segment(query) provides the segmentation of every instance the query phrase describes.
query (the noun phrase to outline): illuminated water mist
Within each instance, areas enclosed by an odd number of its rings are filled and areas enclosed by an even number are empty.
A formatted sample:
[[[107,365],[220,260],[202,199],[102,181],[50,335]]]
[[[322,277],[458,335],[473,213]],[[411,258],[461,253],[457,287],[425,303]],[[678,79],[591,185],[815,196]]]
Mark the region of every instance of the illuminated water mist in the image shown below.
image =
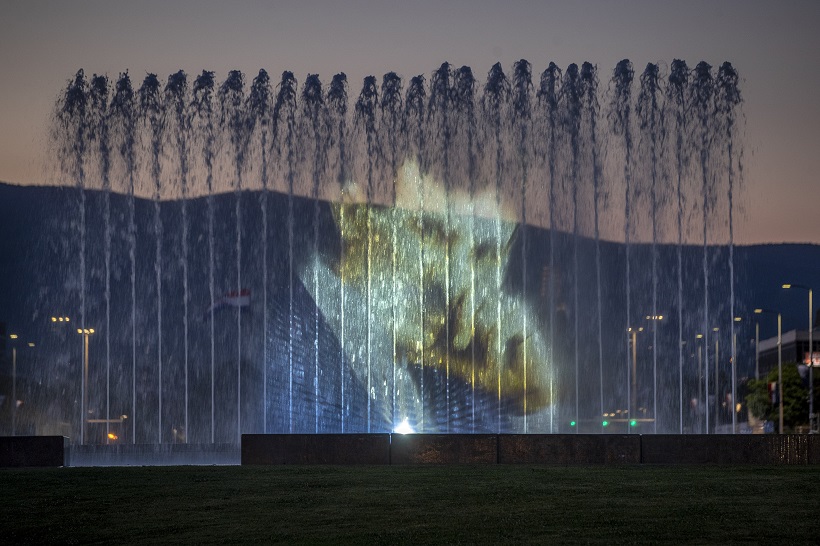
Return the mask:
[[[366,78],[358,96],[349,98],[347,77],[338,73],[328,85],[312,74],[300,85],[290,71],[275,85],[263,69],[247,86],[244,74],[232,70],[221,84],[207,70],[193,79],[180,70],[164,82],[150,73],[136,90],[125,73],[114,83],[78,72],[58,99],[53,133],[67,199],[61,244],[66,248],[60,295],[48,304],[76,317],[77,327],[97,332],[45,345],[72,370],[44,421],[55,422],[78,443],[236,443],[242,433],[403,431],[456,433],[709,432],[737,424],[734,402],[734,195],[742,181],[738,79],[731,65],[648,65],[638,78],[628,59],[605,76],[592,64],[547,67],[538,77],[523,59],[508,73],[495,64],[482,85],[469,67],[440,66],[430,76]],[[721,360],[710,343],[724,340],[733,350]],[[88,338],[88,370],[83,370],[83,338]]]

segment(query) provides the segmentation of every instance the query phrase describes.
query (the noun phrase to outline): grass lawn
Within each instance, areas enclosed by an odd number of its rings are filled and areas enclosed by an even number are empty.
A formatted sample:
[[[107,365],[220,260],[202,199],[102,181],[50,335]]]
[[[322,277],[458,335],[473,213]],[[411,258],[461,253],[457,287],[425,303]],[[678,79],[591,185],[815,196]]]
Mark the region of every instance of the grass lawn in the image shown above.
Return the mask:
[[[260,542],[309,543],[633,543],[637,542],[694,543],[758,542],[768,544],[817,543],[820,539],[820,467],[717,467],[561,467],[492,465],[488,466],[432,466],[336,467],[312,466],[244,467],[139,467],[36,469],[0,469],[0,542],[38,544],[51,543],[241,543]]]

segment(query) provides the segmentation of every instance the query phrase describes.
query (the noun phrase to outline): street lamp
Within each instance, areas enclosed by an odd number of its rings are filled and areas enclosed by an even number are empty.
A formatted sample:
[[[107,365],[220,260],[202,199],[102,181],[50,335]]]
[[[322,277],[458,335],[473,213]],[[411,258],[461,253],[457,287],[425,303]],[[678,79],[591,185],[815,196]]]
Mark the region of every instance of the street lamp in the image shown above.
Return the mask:
[[[777,339],[778,353],[778,382],[779,404],[779,433],[783,434],[783,412],[784,408],[783,403],[782,367],[782,316],[780,312],[767,309],[758,308],[754,310],[755,315],[764,313],[769,314],[773,314],[777,316],[777,321],[778,335]]]
[[[16,390],[17,376],[16,367],[17,369],[17,348],[14,344],[19,338],[19,334],[10,334],[8,339],[12,340],[12,418],[12,436],[16,436],[16,416],[18,407],[18,403]],[[27,341],[26,345],[30,348],[34,348],[36,343]]]
[[[715,419],[714,424],[717,432],[719,417],[719,410],[720,406],[719,401],[719,333],[720,329],[717,327],[713,327],[712,330],[715,334],[715,352],[714,356],[715,378],[714,393],[715,391]]]
[[[78,328],[77,333],[83,336],[83,376],[81,398],[81,414],[80,443],[84,445],[85,424],[87,417],[86,413],[87,409],[88,380],[89,364],[89,337],[95,333],[94,328]]]
[[[637,415],[637,334],[643,331],[644,327],[628,327],[628,336],[631,341],[632,365],[631,392],[630,401],[629,416],[631,421],[633,414],[633,410]]]
[[[808,291],[808,323],[809,367],[809,412],[810,434],[814,433],[815,429],[813,425],[814,411],[813,403],[814,399],[813,386],[813,369],[814,365],[813,336],[813,293],[810,287],[804,285],[787,283],[782,285],[783,289],[799,288]]]
[[[732,348],[731,371],[731,386],[732,392],[731,397],[732,409],[732,426],[733,434],[737,434],[737,414],[739,410],[737,409],[736,388],[736,372],[737,350],[737,333],[734,327],[732,329]],[[742,317],[737,316],[733,319],[736,324],[742,322]]]
[[[658,314],[654,314],[652,315],[646,315],[646,320],[651,322],[652,326],[652,334],[653,376],[653,429],[654,433],[657,433],[657,423],[658,419],[657,406],[658,391],[657,380],[657,324],[664,319],[664,315]]]
[[[703,371],[702,373],[703,361],[702,348],[701,343],[697,343],[698,367],[698,414],[699,414],[701,410],[700,406],[703,396]],[[703,334],[696,334],[695,339],[700,340],[704,338]],[[698,415],[698,423],[700,429],[701,424],[700,419]]]
[[[12,436],[16,436],[16,418],[17,408],[16,385],[16,369],[17,351],[16,347],[12,344]],[[9,338],[12,340],[17,340],[19,335],[10,333]]]

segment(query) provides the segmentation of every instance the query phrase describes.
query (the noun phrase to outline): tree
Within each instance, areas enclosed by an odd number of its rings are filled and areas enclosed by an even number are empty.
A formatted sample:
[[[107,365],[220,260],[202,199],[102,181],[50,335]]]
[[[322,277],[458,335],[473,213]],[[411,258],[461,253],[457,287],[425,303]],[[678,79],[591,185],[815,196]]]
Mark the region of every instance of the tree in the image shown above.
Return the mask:
[[[783,390],[783,405],[784,427],[791,428],[808,423],[808,391],[795,363],[783,363],[782,368]],[[748,384],[749,391],[745,400],[749,411],[756,417],[777,422],[779,418],[779,404],[772,404],[768,391],[768,383],[776,383],[778,379],[778,370],[776,367],[771,370],[766,378],[761,380],[750,380]]]

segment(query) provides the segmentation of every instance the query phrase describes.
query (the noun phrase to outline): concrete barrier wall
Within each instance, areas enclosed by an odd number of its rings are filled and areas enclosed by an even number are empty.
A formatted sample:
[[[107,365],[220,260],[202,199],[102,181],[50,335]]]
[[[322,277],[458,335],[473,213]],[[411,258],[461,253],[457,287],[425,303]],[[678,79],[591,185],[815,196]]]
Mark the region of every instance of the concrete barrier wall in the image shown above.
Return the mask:
[[[820,464],[820,435],[812,435],[808,437],[808,464]]]
[[[562,435],[499,435],[498,464],[557,464],[564,465],[579,464],[583,465],[596,464],[639,464],[641,459],[641,437],[637,435],[602,435],[584,434]]]
[[[329,464],[340,465],[359,464],[378,465],[390,463],[390,434],[384,434],[257,434],[242,434],[241,464],[246,465],[315,464]]]
[[[410,434],[408,435],[392,435],[390,447],[390,464],[495,464],[498,459],[498,436],[486,434]]]
[[[641,439],[642,463],[651,464],[810,464],[809,442],[815,439],[806,435],[643,435]]]
[[[13,437],[0,437],[0,467],[57,467],[70,465],[70,458],[68,446],[68,438],[63,436],[15,436]]]
[[[820,436],[792,435],[629,435],[571,434],[567,435],[469,434],[416,434],[408,435],[372,434],[332,434],[328,435],[297,434],[293,435],[243,435],[241,464],[497,464],[579,465],[694,464],[796,464],[820,464]]]

